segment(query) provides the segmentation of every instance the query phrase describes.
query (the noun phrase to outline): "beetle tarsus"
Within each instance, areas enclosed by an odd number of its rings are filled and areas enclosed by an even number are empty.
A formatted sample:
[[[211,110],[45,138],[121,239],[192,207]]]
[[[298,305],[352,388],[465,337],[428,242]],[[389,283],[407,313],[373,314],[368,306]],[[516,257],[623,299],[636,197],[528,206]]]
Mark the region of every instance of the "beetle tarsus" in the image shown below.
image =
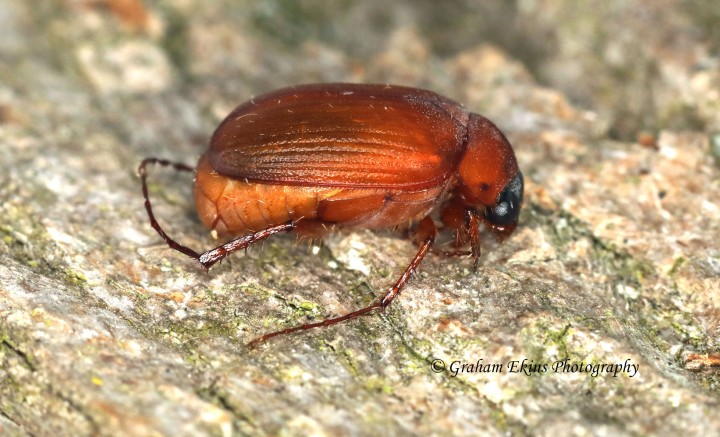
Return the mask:
[[[418,267],[432,246],[436,236],[436,228],[434,223],[430,217],[426,217],[420,223],[418,232],[423,234],[423,242],[415,256],[403,273],[382,299],[376,301],[371,305],[335,318],[331,318],[318,322],[306,324],[280,330],[266,334],[254,339],[248,343],[248,347],[254,347],[274,337],[319,327],[326,327],[364,315],[376,309],[384,310],[400,293],[414,272]]]
[[[432,248],[431,253],[437,256],[446,257],[457,257],[468,256],[472,254],[472,252],[468,250],[454,250],[452,251]]]
[[[264,240],[273,235],[280,232],[291,232],[296,226],[297,220],[292,220],[282,224],[268,227],[249,235],[232,240],[213,249],[200,253],[175,241],[167,235],[158,222],[154,215],[149,197],[149,191],[147,185],[147,164],[156,164],[173,168],[177,171],[183,171],[194,172],[193,168],[184,164],[158,158],[146,158],[141,163],[138,169],[138,174],[141,180],[145,206],[152,226],[163,239],[169,247],[182,253],[198,261],[207,272],[215,264],[221,261],[237,250],[246,249],[251,245]]]
[[[150,157],[143,160],[138,169],[138,175],[141,180],[144,199],[144,204],[152,226],[168,245],[170,247],[192,258],[198,259],[200,254],[189,247],[179,244],[168,236],[161,227],[154,215],[149,197],[149,192],[147,184],[147,170],[146,168],[148,164],[154,164],[173,167],[177,171],[181,171],[194,172],[193,168],[181,163],[172,162],[168,160]]]
[[[473,209],[469,209],[467,212],[468,231],[471,249],[471,255],[473,258],[473,267],[472,269],[473,273],[477,272],[479,266],[479,262],[481,254],[480,236],[479,229],[480,219],[477,211]]]
[[[305,324],[269,333],[254,339],[247,344],[248,347],[252,348],[267,341],[272,338],[279,336],[320,327],[326,327],[367,314],[376,309],[383,309],[379,301],[378,301],[369,306],[353,312],[337,317],[323,320],[319,322]]]

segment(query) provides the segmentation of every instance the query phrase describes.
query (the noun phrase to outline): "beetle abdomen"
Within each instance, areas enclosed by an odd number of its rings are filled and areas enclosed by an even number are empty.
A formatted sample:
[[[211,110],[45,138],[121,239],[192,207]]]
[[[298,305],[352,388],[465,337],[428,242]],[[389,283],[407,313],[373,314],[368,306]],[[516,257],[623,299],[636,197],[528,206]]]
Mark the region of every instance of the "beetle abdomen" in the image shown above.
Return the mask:
[[[336,227],[355,227],[376,228],[402,226],[426,215],[435,206],[437,199],[447,190],[447,184],[424,190],[402,190],[356,189],[337,187],[288,186],[250,182],[221,175],[213,169],[208,158],[205,154],[198,164],[195,183],[195,201],[201,219],[206,226],[223,236],[234,236],[243,235],[293,220],[299,220],[299,225],[295,232],[305,236],[319,237]]]
[[[284,223],[302,217],[315,218],[320,189],[311,187],[288,187],[280,185],[259,184],[227,177],[215,172],[206,154],[202,156],[197,168],[194,189],[196,206],[201,219],[206,226],[223,236],[236,236],[260,230],[272,225]]]

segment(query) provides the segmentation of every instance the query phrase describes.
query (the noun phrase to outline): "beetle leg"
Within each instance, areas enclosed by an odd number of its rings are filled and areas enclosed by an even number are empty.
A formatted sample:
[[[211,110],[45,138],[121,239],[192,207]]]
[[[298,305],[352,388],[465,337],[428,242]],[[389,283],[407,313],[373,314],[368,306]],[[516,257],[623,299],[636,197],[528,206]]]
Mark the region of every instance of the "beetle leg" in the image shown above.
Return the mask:
[[[445,250],[432,248],[432,252],[433,254],[444,257],[461,257],[465,256],[472,255],[472,251],[466,250]]]
[[[466,212],[466,218],[471,248],[471,254],[474,259],[473,266],[473,272],[477,271],[479,265],[479,261],[481,253],[480,238],[479,228],[480,220],[478,213],[475,209],[468,209]]]
[[[456,235],[455,246],[463,246],[469,243],[471,250],[449,250],[433,249],[433,253],[441,256],[450,257],[471,255],[474,259],[473,268],[474,273],[479,265],[479,260],[481,252],[480,245],[479,224],[481,220],[477,212],[474,208],[470,208],[458,197],[454,197],[441,209],[441,219],[444,225],[451,229],[455,229]]]
[[[468,233],[465,228],[467,225],[467,207],[463,201],[457,196],[450,199],[443,207],[440,212],[440,218],[442,222],[446,227],[454,230],[456,235],[455,238],[455,247],[460,247],[466,245],[468,241]]]
[[[198,259],[200,255],[193,250],[176,242],[169,237],[160,226],[153,213],[149,197],[147,183],[147,164],[158,164],[164,166],[170,166],[179,171],[193,172],[193,168],[181,163],[175,163],[168,160],[155,158],[146,158],[141,163],[138,169],[138,175],[141,179],[144,202],[150,221],[151,225],[170,247],[192,258]]]
[[[175,163],[164,159],[152,158],[146,158],[141,163],[138,169],[138,174],[142,183],[142,189],[145,201],[145,206],[152,226],[168,245],[169,247],[197,260],[207,270],[216,263],[237,250],[245,249],[255,243],[263,240],[277,233],[292,231],[297,225],[297,221],[290,221],[286,223],[272,226],[249,235],[233,240],[206,252],[200,253],[171,239],[163,230],[154,215],[148,193],[147,180],[147,164],[158,164],[164,166],[170,166],[179,171],[185,171],[192,172],[193,168],[181,163]]]
[[[380,302],[383,308],[388,306],[392,301],[400,292],[405,284],[420,264],[426,254],[430,249],[437,235],[437,229],[431,217],[425,217],[419,224],[417,232],[418,238],[423,241],[416,255],[404,272],[397,281],[395,285],[390,289]]]
[[[266,239],[275,234],[282,232],[290,232],[297,226],[297,221],[290,221],[286,223],[272,226],[249,235],[235,239],[215,248],[202,253],[196,256],[190,255],[192,257],[197,259],[206,270],[232,253],[238,250],[246,249],[253,244]]]
[[[399,295],[403,288],[422,261],[434,242],[437,232],[434,222],[430,217],[425,217],[419,224],[417,232],[423,242],[415,256],[403,273],[382,299],[377,300],[371,305],[335,318],[331,318],[318,322],[301,325],[265,334],[255,339],[248,343],[248,347],[253,347],[274,337],[319,327],[326,327],[364,315],[376,309],[384,309]]]

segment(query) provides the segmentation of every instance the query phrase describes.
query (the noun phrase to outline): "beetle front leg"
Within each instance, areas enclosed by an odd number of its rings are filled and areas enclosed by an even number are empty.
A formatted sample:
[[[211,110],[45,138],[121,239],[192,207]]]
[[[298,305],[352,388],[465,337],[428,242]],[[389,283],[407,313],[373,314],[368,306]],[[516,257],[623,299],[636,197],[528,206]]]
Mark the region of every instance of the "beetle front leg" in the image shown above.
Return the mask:
[[[481,220],[478,212],[473,208],[468,207],[459,197],[454,197],[445,205],[440,214],[443,225],[456,231],[456,238],[455,245],[458,246],[470,245],[470,251],[464,250],[447,251],[441,250],[433,250],[433,252],[443,256],[460,256],[471,255],[473,258],[473,272],[477,271],[478,266],[481,253],[480,236],[479,227]]]
[[[430,217],[425,217],[419,224],[417,231],[418,238],[423,240],[416,255],[396,282],[384,296],[383,298],[376,301],[372,304],[368,306],[341,316],[324,320],[319,322],[306,324],[269,333],[261,336],[248,343],[248,347],[254,347],[274,337],[319,327],[326,327],[367,314],[377,309],[383,309],[389,305],[400,293],[405,285],[419,266],[426,255],[434,243],[437,233],[436,227],[433,221]]]
[[[466,212],[466,219],[467,223],[471,249],[471,255],[474,259],[473,266],[473,272],[477,271],[479,265],[479,261],[481,253],[480,238],[479,228],[480,220],[478,213],[475,209],[468,209]]]

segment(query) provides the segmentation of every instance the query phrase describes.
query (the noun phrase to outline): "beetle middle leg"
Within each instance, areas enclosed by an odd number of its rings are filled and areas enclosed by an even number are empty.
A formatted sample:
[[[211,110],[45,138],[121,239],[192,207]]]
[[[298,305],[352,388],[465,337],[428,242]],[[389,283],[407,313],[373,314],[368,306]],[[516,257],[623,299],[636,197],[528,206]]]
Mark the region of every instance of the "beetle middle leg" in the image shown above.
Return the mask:
[[[265,334],[249,342],[248,346],[253,347],[274,337],[319,327],[326,327],[367,314],[377,309],[383,309],[389,305],[400,293],[407,282],[418,267],[434,243],[437,234],[437,230],[433,221],[430,217],[426,217],[419,223],[417,231],[418,237],[422,242],[415,256],[402,274],[395,283],[382,298],[377,300],[369,306],[360,309],[335,318],[331,318],[318,322],[305,324]]]
[[[141,180],[146,209],[152,226],[168,245],[169,247],[195,259],[207,270],[215,264],[234,252],[246,248],[275,234],[282,232],[289,232],[297,227],[298,220],[292,220],[282,224],[274,225],[245,236],[232,240],[213,249],[200,253],[175,241],[167,235],[158,222],[154,215],[149,197],[147,183],[147,164],[156,164],[173,168],[178,171],[193,172],[193,168],[181,163],[172,162],[168,160],[155,158],[146,158],[141,163],[138,169],[138,174]]]

